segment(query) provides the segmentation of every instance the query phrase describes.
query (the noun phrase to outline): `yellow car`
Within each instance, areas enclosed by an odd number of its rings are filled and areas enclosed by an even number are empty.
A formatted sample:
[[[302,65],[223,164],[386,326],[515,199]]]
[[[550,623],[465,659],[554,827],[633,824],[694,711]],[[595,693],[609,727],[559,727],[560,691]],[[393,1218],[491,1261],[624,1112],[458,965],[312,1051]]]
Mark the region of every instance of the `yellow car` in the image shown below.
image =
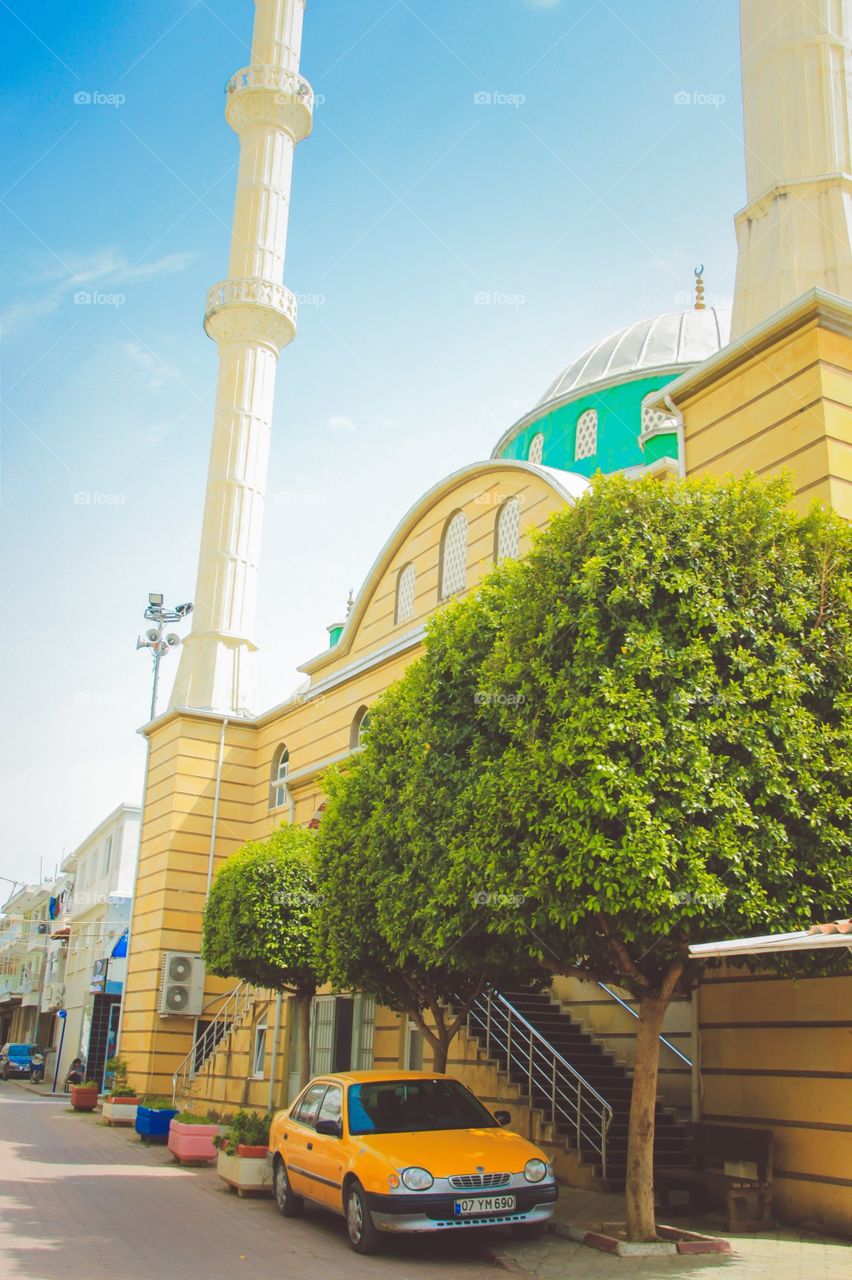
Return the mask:
[[[276,1203],[283,1217],[298,1216],[307,1200],[344,1215],[351,1246],[361,1254],[378,1250],[383,1232],[429,1232],[509,1224],[521,1235],[541,1234],[552,1215],[558,1192],[552,1168],[542,1150],[503,1127],[510,1119],[508,1112],[491,1113],[463,1084],[447,1075],[405,1071],[362,1071],[324,1076],[313,1080],[287,1110],[275,1114],[268,1143]]]

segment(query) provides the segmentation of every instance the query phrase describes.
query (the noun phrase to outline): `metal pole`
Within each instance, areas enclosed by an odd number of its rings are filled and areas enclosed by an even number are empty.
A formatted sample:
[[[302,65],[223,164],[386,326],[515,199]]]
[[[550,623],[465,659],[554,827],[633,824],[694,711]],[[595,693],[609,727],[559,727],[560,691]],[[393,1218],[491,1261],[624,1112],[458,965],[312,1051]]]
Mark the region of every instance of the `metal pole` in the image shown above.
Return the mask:
[[[582,1085],[578,1082],[576,1093],[576,1144],[578,1155],[580,1154],[581,1128],[581,1095]]]
[[[528,1062],[528,1083],[530,1104],[532,1107],[533,1099],[533,1038],[531,1030],[528,1034],[529,1043]]]
[[[281,1018],[283,999],[283,993],[279,991],[276,1000],[270,1072],[270,1078],[267,1110],[272,1112],[274,1104],[274,1095],[276,1079],[276,1070]]]
[[[556,1099],[557,1077],[557,1062],[554,1055],[552,1062],[552,1085],[551,1108],[551,1122],[555,1124],[556,1120]]]
[[[486,1056],[490,1058],[491,1031],[492,1015],[492,992],[489,988],[487,999],[486,1026]]]
[[[60,1037],[60,1041],[57,1053],[55,1073],[54,1078],[52,1092],[56,1093],[59,1072],[65,1032],[67,1023],[67,1012],[66,1017],[62,1018],[62,1027]]]

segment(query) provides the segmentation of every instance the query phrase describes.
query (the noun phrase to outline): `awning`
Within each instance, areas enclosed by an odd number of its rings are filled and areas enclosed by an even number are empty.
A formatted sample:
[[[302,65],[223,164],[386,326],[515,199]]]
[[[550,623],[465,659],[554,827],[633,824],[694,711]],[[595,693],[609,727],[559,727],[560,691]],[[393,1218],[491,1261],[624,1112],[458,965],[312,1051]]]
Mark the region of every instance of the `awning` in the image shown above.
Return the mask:
[[[116,942],[111,952],[111,958],[123,958],[127,956],[128,942],[128,930],[125,930]]]
[[[689,954],[695,958],[723,958],[730,955],[746,955],[820,950],[841,947],[852,949],[852,920],[839,920],[796,932],[773,934],[743,939],[733,939],[710,943],[696,944],[689,947]]]

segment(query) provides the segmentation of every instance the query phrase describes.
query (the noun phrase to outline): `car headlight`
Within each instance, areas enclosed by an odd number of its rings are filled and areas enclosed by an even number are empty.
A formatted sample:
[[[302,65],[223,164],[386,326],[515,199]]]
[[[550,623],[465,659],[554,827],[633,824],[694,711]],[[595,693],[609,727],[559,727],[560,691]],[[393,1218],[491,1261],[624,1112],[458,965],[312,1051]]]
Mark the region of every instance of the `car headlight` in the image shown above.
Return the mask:
[[[547,1175],[548,1171],[548,1167],[546,1163],[540,1159],[536,1158],[532,1158],[526,1164],[524,1168],[524,1176],[527,1181],[533,1183],[540,1183]]]
[[[419,1167],[412,1167],[403,1171],[401,1176],[403,1184],[409,1189],[415,1191],[421,1191],[430,1188],[433,1184],[434,1179],[428,1171]]]

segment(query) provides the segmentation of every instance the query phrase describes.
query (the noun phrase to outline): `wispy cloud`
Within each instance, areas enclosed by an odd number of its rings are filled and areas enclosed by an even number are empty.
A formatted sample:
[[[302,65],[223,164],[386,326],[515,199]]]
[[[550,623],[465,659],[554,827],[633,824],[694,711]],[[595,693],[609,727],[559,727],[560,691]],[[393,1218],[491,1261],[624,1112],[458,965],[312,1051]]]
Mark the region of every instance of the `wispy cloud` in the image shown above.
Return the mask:
[[[124,252],[114,246],[104,246],[84,255],[66,253],[62,255],[63,271],[51,263],[37,278],[50,287],[39,296],[22,299],[13,303],[0,314],[0,321],[7,331],[23,327],[28,323],[58,310],[65,298],[84,287],[98,285],[120,287],[178,273],[186,268],[197,255],[193,252],[173,252],[148,261],[132,263]]]
[[[351,418],[344,416],[336,415],[329,418],[328,424],[331,429],[340,429],[353,431],[357,428],[354,422]]]
[[[180,376],[178,370],[174,365],[158,356],[137,340],[125,342],[122,349],[131,364],[140,374],[146,389],[156,389],[168,382]]]

